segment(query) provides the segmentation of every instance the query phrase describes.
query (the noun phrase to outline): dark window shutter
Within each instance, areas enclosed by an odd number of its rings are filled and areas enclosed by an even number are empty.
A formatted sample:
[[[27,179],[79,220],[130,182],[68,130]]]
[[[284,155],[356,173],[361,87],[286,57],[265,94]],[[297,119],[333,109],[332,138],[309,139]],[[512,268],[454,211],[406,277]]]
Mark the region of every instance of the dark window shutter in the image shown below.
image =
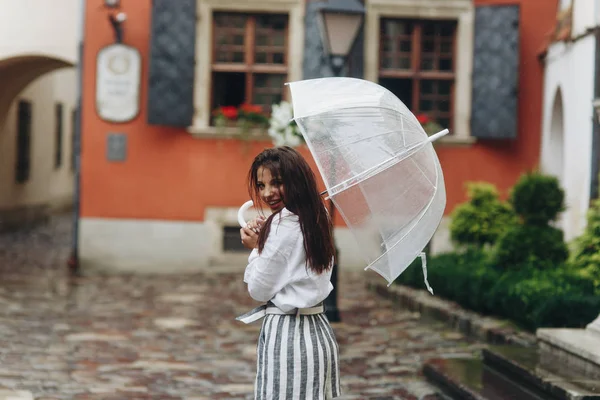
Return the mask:
[[[507,6],[482,6],[476,8],[475,21],[473,74],[472,81],[473,89],[471,117],[471,135],[478,138],[501,139],[517,138],[518,98],[519,58],[519,5],[509,5]]]
[[[153,0],[151,34],[148,100],[148,124],[186,127],[191,125],[194,112],[194,80],[195,58],[196,22],[196,0]]]
[[[318,16],[319,9],[327,0],[311,0],[306,2],[305,23],[304,58],[303,63],[303,79],[310,79],[334,76],[328,57],[325,56],[319,27]],[[355,42],[348,57],[345,75],[350,77],[359,78],[363,78],[364,74],[363,64],[364,62],[364,23],[358,34]]]
[[[306,5],[305,22],[304,60],[303,61],[303,79],[310,79],[333,76],[328,60],[325,56],[320,34],[318,20],[318,12],[319,8],[323,3],[323,1],[308,1]]]
[[[26,101],[19,101],[17,115],[17,152],[15,174],[15,179],[17,183],[23,183],[28,181],[30,176],[31,150],[31,137],[32,115],[32,106],[30,102]]]

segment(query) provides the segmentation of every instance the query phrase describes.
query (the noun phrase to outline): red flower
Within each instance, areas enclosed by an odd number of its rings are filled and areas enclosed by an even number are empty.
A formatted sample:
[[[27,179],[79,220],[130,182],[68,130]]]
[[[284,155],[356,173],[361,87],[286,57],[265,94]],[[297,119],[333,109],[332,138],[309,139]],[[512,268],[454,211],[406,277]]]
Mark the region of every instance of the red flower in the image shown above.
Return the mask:
[[[233,106],[224,106],[220,108],[220,112],[225,118],[230,119],[236,119],[238,115],[238,110]]]
[[[262,112],[263,111],[261,106],[259,105],[254,105],[245,103],[241,105],[240,108],[244,113],[250,113],[261,114]]]
[[[416,117],[418,121],[421,125],[428,123],[430,120],[428,116],[424,114],[417,114]]]

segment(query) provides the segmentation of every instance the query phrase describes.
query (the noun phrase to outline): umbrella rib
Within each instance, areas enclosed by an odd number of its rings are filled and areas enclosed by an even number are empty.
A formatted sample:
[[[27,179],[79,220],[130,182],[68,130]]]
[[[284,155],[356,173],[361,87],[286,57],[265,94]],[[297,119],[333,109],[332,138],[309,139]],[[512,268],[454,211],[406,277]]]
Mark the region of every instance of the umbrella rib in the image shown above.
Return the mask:
[[[423,210],[420,215],[418,219],[416,220],[408,231],[390,247],[388,248],[386,252],[382,254],[370,263],[365,269],[367,269],[396,247],[399,243],[403,241],[407,236],[418,224],[422,219],[427,211],[431,206],[437,192],[437,186],[435,186],[434,193],[427,205],[427,206],[423,207]]]
[[[430,142],[426,141],[414,146],[406,150],[407,151],[400,155],[395,155],[372,167],[344,181],[339,183],[332,187],[327,190],[331,197],[331,192],[340,187],[346,185],[349,181],[362,178],[363,176],[367,175],[381,167],[386,164],[391,162],[395,160],[396,162],[392,165],[394,165],[404,160],[422,147],[423,147]],[[360,180],[346,187],[342,190],[340,192],[349,188],[361,182],[363,180]],[[400,156],[405,156],[401,159]]]
[[[343,106],[327,109],[323,111],[318,111],[300,116],[294,116],[294,120],[298,119],[307,118],[329,113],[335,111],[339,111],[357,109],[372,109],[385,110],[390,111],[394,113],[399,113],[399,111],[395,109],[387,107],[378,106],[370,105],[365,105],[361,106]],[[415,120],[418,124],[418,122],[415,116]],[[406,109],[410,112],[408,108]]]
[[[402,161],[415,152],[419,150],[427,144],[432,142],[438,138],[448,133],[447,128],[433,135],[428,136],[426,141],[419,143],[407,149],[403,154],[407,155],[405,157],[397,160],[392,166]],[[354,176],[320,193],[320,195],[330,192],[342,185],[346,184],[350,181],[361,177],[367,174],[398,157],[399,156],[393,156],[380,163],[366,170],[361,173]],[[340,192],[349,188],[361,182],[362,180],[349,185],[342,190]]]
[[[354,141],[327,148],[322,149],[323,152],[328,151],[335,150],[341,147],[347,146],[371,139],[380,137],[381,136],[389,135],[398,132],[397,130],[392,130],[394,131],[390,131],[375,135],[358,139]],[[403,132],[410,133],[421,133],[417,130],[407,130]],[[403,140],[405,142],[404,137]]]
[[[425,178],[432,186],[437,188],[437,186],[432,182],[431,181],[425,173],[421,168],[415,161],[414,159],[409,160],[413,162],[413,163]]]

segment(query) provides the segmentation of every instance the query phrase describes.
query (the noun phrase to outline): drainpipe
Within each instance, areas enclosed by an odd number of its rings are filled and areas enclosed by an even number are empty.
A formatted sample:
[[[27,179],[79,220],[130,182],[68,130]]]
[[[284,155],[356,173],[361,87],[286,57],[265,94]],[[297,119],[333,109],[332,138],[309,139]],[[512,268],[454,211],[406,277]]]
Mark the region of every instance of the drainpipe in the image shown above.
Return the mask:
[[[80,208],[80,188],[81,152],[82,108],[83,72],[84,38],[85,34],[86,0],[79,0],[80,6],[80,15],[78,53],[76,95],[76,109],[74,137],[73,142],[74,172],[73,214],[72,243],[71,257],[68,262],[68,266],[71,274],[75,275],[79,274],[79,230]]]
[[[599,172],[599,162],[598,158],[600,155],[600,129],[597,112],[592,106],[593,125],[592,138],[591,183],[590,192],[590,202],[594,199],[598,198]],[[595,35],[595,47],[594,90],[594,99],[599,98],[600,96],[600,79],[598,79],[598,75],[600,72],[600,33],[597,29],[594,35]]]

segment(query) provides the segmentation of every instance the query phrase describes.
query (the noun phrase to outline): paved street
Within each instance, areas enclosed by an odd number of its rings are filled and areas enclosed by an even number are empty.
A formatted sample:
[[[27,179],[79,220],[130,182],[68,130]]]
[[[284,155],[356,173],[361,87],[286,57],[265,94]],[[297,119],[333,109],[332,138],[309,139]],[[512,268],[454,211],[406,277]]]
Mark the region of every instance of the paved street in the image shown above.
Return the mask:
[[[261,324],[243,325],[233,319],[256,305],[248,298],[242,280],[242,265],[238,274],[214,272],[189,276],[101,276],[70,278],[65,264],[69,251],[71,221],[69,216],[54,217],[49,224],[28,232],[0,235],[0,399],[4,399],[2,389],[20,392],[24,400],[28,391],[37,399],[250,399],[255,369],[255,341]],[[418,314],[399,309],[365,290],[365,272],[352,276],[344,274],[340,286],[340,306],[344,323],[333,325],[341,347],[343,399],[435,399],[434,391],[420,375],[421,362],[431,356],[468,354],[480,347],[438,324],[420,322]]]

